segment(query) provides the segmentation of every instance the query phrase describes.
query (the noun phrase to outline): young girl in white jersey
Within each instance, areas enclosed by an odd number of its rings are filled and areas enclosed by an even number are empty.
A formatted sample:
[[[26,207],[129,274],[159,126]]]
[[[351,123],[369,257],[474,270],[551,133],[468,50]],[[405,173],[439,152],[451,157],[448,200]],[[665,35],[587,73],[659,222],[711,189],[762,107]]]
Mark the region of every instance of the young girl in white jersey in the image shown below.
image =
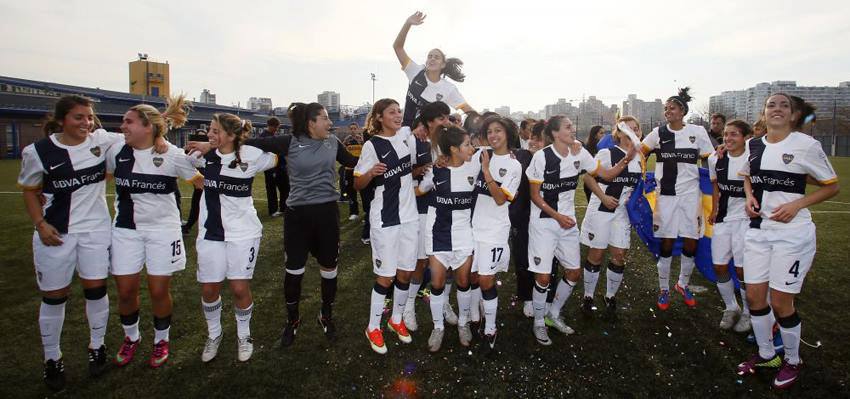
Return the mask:
[[[369,212],[373,267],[377,279],[371,293],[369,322],[365,334],[373,350],[381,355],[387,352],[381,328],[381,322],[385,298],[394,284],[393,311],[387,325],[403,343],[411,343],[412,339],[402,318],[408,297],[411,274],[415,270],[418,236],[418,218],[412,176],[413,157],[416,149],[415,138],[408,127],[402,127],[402,115],[398,103],[391,99],[380,99],[373,107],[367,119],[367,129],[374,135],[362,148],[360,158],[354,169],[354,189],[361,190],[371,184],[376,188]]]
[[[110,219],[105,196],[106,153],[113,145],[123,142],[125,136],[100,129],[93,132],[95,119],[92,100],[79,96],[64,96],[57,101],[53,114],[45,124],[44,130],[47,137],[25,147],[22,153],[22,161],[18,184],[22,189],[25,206],[35,228],[32,240],[36,277],[43,298],[40,306],[39,324],[44,352],[44,379],[47,386],[56,391],[65,387],[64,360],[59,346],[65,315],[65,308],[74,271],[78,272],[86,301],[86,314],[90,330],[88,350],[90,375],[98,377],[106,368],[106,350],[104,339],[109,311],[106,282],[109,267]],[[164,152],[164,140],[157,141],[157,150]]]
[[[481,136],[486,138],[490,148],[481,151],[481,168],[476,180],[472,218],[473,235],[475,244],[474,257],[471,270],[473,282],[477,281],[480,288],[480,297],[483,301],[484,317],[484,335],[490,348],[494,349],[496,338],[496,317],[498,305],[498,295],[495,282],[496,273],[507,271],[510,260],[510,247],[508,243],[511,225],[508,206],[516,195],[522,178],[522,167],[508,148],[508,144],[514,140],[517,134],[515,125],[499,116],[491,116],[483,122]],[[474,295],[471,309],[479,306]]]
[[[777,92],[766,99],[763,114],[767,129],[767,135],[747,141],[748,156],[739,173],[744,176],[745,209],[751,220],[745,236],[744,260],[744,275],[753,331],[760,351],[736,367],[739,375],[754,374],[757,368],[779,368],[772,385],[780,389],[788,388],[797,381],[802,365],[799,352],[801,339],[801,320],[794,306],[794,298],[800,293],[803,282],[812,265],[816,250],[815,226],[808,208],[831,198],[839,192],[838,178],[819,141],[796,130],[803,126],[801,106],[786,94]],[[778,322],[784,349],[784,360],[774,352],[772,328],[774,320]],[[809,180],[821,187],[807,194],[806,186]],[[767,302],[768,287],[770,298]]]
[[[154,368],[164,365],[169,358],[169,334],[172,310],[170,287],[172,273],[184,269],[186,257],[182,236],[180,214],[174,198],[178,177],[191,181],[198,187],[202,187],[201,176],[181,149],[171,145],[165,154],[156,154],[151,150],[156,139],[164,136],[170,128],[179,128],[186,122],[188,109],[183,95],[168,101],[166,110],[161,114],[154,106],[143,104],[135,106],[125,113],[121,128],[125,136],[125,145],[114,145],[107,153],[107,172],[113,176],[116,188],[115,205],[115,218],[112,231],[111,262],[110,273],[115,277],[118,293],[118,311],[125,334],[122,345],[113,362],[120,367],[129,363],[133,358],[141,340],[139,329],[139,295],[142,267],[146,265],[148,286],[151,298],[155,336],[149,365]]]
[[[234,309],[237,327],[238,361],[248,361],[253,353],[253,340],[250,333],[250,321],[253,309],[253,301],[250,286],[257,260],[263,228],[254,209],[251,193],[254,176],[277,165],[277,155],[248,146],[242,146],[243,135],[252,130],[251,122],[230,114],[214,114],[208,133],[209,145],[214,150],[195,160],[195,164],[204,176],[204,187],[196,245],[198,260],[197,278],[202,287],[202,305],[208,328],[208,338],[202,353],[202,362],[209,362],[216,357],[223,335],[221,324],[222,301],[220,295],[223,280],[227,279],[234,298]]]

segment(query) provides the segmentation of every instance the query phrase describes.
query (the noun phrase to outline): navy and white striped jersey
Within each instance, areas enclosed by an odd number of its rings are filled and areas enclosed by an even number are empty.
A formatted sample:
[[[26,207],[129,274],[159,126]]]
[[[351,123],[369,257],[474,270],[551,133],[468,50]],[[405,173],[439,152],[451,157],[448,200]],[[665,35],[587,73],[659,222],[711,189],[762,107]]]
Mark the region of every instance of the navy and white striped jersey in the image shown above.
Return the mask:
[[[752,139],[747,142],[747,148],[749,155],[747,162],[743,164],[739,173],[744,176],[749,176],[754,195],[760,204],[759,217],[751,218],[750,227],[766,229],[790,229],[811,221],[811,213],[807,208],[801,209],[790,223],[784,223],[771,220],[770,217],[779,206],[796,200],[805,196],[807,175],[824,185],[837,183],[838,178],[819,141],[803,133],[793,132],[779,143],[768,143],[765,137]]]
[[[575,217],[575,208],[574,199],[575,191],[578,185],[580,175],[587,172],[594,177],[598,169],[598,163],[588,151],[582,147],[579,153],[575,155],[571,152],[565,157],[558,153],[552,144],[538,151],[534,154],[526,173],[530,183],[540,184],[539,188],[541,196],[545,202],[559,213],[568,216]],[[537,207],[532,200],[530,221],[549,218],[550,216]]]
[[[626,205],[634,188],[641,178],[642,172],[641,159],[639,155],[633,158],[629,163],[625,169],[610,182],[604,180],[597,176],[596,179],[601,189],[609,196],[616,198],[619,202],[616,209],[608,209],[595,194],[591,194],[588,204],[588,210],[593,209],[602,212],[614,213],[617,212],[626,212]],[[599,165],[603,169],[610,169],[626,157],[626,151],[617,146],[606,149],[599,150],[595,158]]]
[[[362,176],[378,163],[386,164],[387,169],[383,176],[379,176],[372,179],[371,184],[376,188],[369,212],[370,222],[373,226],[387,227],[417,221],[418,217],[413,182],[411,173],[413,164],[412,154],[416,147],[415,138],[408,127],[402,127],[392,137],[374,136],[364,144],[357,164],[354,169],[354,176]]]
[[[174,194],[177,187],[177,176],[187,180],[202,177],[183,150],[171,145],[165,154],[156,154],[152,148],[141,150],[133,149],[130,145],[114,145],[107,153],[107,172],[113,175],[116,189],[114,227],[142,230],[174,230],[180,228],[181,222]]]
[[[666,125],[654,128],[643,140],[642,145],[646,151],[653,150],[656,154],[656,162],[655,177],[657,181],[660,195],[668,195],[687,194],[699,190],[699,181],[698,158],[709,156],[714,150],[711,140],[703,127],[697,125],[685,124],[682,130],[676,131],[671,129]]]
[[[433,191],[434,195],[433,199],[429,205],[426,221],[427,230],[426,235],[429,239],[426,245],[426,252],[430,254],[437,252],[446,252],[473,249],[474,245],[472,232],[471,215],[474,197],[475,182],[481,167],[476,153],[471,161],[457,167],[433,168],[427,172],[420,189]]]
[[[124,142],[124,135],[99,129],[89,135],[83,143],[75,146],[67,146],[60,143],[55,134],[27,146],[23,149],[21,170],[18,180],[18,185],[25,189],[41,189],[46,201],[43,206],[44,220],[63,234],[110,230],[110,217],[105,197],[105,183],[107,150],[112,146]]]
[[[200,159],[195,158],[193,162],[204,178],[204,190],[201,201],[198,235],[199,238],[215,241],[236,241],[262,237],[262,227],[253,204],[252,185],[255,175],[276,166],[278,157],[273,153],[263,152],[257,148],[243,145],[240,149],[241,163],[231,169],[230,164],[235,158],[235,153],[222,154],[217,150],[208,153]]]
[[[718,159],[717,154],[713,154],[708,158],[710,178],[712,182],[716,182],[719,189],[719,197],[717,215],[714,223],[720,223],[726,221],[743,220],[748,218],[745,208],[745,197],[743,176],[739,175],[743,165],[747,160],[749,155],[746,151],[736,158],[727,152],[722,159]]]
[[[475,241],[498,244],[508,243],[511,225],[509,214],[509,205],[517,193],[522,177],[522,165],[510,153],[503,155],[495,155],[491,149],[486,149],[490,156],[489,170],[493,179],[503,192],[508,201],[500,205],[496,204],[484,179],[483,171],[480,171],[476,179],[474,208],[472,218],[473,231]],[[474,155],[474,160],[480,160],[480,152]]]
[[[421,184],[424,179],[424,174],[422,177],[414,179],[414,186],[416,193],[416,203],[418,214],[423,215],[427,214],[429,202],[433,199],[433,192],[429,191],[425,192],[420,189]],[[414,165],[416,167],[432,163],[434,158],[430,141],[423,141],[416,138],[416,155]]]

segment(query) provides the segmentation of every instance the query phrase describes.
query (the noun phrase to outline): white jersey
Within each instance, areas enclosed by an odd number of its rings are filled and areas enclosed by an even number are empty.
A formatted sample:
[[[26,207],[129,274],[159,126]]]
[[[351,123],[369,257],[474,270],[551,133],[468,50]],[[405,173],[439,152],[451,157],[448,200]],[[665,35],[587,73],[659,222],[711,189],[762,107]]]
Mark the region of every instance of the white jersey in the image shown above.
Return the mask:
[[[720,193],[718,204],[718,208],[715,223],[748,219],[745,208],[745,197],[743,178],[739,173],[750,155],[745,151],[740,156],[736,157],[732,156],[728,152],[719,160],[716,153],[712,154],[708,159],[710,178],[712,182],[716,182]]]
[[[838,178],[819,141],[803,133],[793,132],[779,143],[768,143],[765,136],[747,141],[747,149],[749,153],[748,162],[744,163],[739,173],[750,178],[754,195],[760,205],[759,217],[751,219],[750,227],[765,229],[785,229],[796,228],[811,221],[810,211],[806,208],[800,210],[791,222],[785,223],[771,220],[770,217],[779,206],[796,200],[805,196],[808,175],[822,184],[832,184],[837,182]]]
[[[656,154],[655,178],[658,184],[660,195],[674,195],[695,192],[699,190],[699,181],[698,158],[708,156],[715,150],[706,131],[702,126],[685,124],[682,130],[673,130],[667,125],[655,128],[644,138],[642,145],[646,151],[654,150]]]
[[[472,160],[457,167],[433,168],[426,173],[420,189],[433,190],[434,195],[429,207],[426,221],[427,253],[444,252],[463,250],[472,250],[474,247],[471,220],[475,182],[481,167],[477,156],[473,156]]]
[[[493,179],[503,192],[508,201],[501,205],[497,205],[491,194],[488,186],[484,180],[483,171],[479,172],[476,182],[474,207],[472,215],[473,236],[475,241],[499,244],[507,243],[509,238],[511,224],[509,216],[509,205],[516,194],[522,177],[522,166],[511,154],[499,155],[492,154],[492,150],[486,149],[490,154],[489,170]],[[475,155],[476,158],[480,157],[480,152]]]
[[[595,194],[591,194],[588,204],[588,210],[597,210],[601,212],[618,213],[622,213],[626,212],[626,205],[634,188],[641,179],[642,169],[640,156],[635,156],[629,163],[626,168],[610,182],[604,180],[598,177],[596,178],[599,185],[606,195],[616,198],[619,202],[616,209],[610,209],[604,206],[599,198]],[[610,169],[626,157],[626,151],[617,146],[607,149],[599,150],[595,158],[601,169]]]
[[[25,147],[22,153],[21,171],[18,180],[18,185],[25,189],[41,189],[46,200],[42,208],[45,221],[54,227],[62,234],[110,230],[110,217],[105,197],[106,151],[115,144],[124,142],[124,135],[99,129],[87,136],[83,143],[73,146],[67,146],[60,143],[55,134],[49,136]]]
[[[116,192],[114,204],[115,212],[114,227],[141,230],[172,230],[179,229],[181,222],[179,212],[174,194],[177,189],[177,176],[187,180],[201,176],[183,150],[171,145],[165,154],[156,154],[152,148],[141,150],[133,149],[130,145],[114,145],[107,153],[107,172],[114,177]]]
[[[198,238],[215,241],[237,241],[262,237],[262,227],[253,204],[252,185],[255,175],[276,166],[278,157],[272,153],[267,153],[250,146],[240,146],[241,163],[231,169],[230,165],[235,159],[235,152],[223,155],[217,150],[210,152],[200,159],[193,158],[195,165],[204,177],[204,190],[201,201]]]
[[[386,227],[417,221],[418,217],[412,174],[413,159],[411,154],[416,150],[415,138],[408,127],[402,127],[392,137],[374,136],[363,146],[359,160],[353,171],[354,176],[361,176],[368,173],[371,168],[378,163],[386,164],[387,169],[383,176],[374,177],[370,184],[374,185],[375,191],[369,214],[370,222],[373,226]]]
[[[581,148],[579,154],[573,155],[571,151],[567,156],[563,156],[556,151],[552,144],[533,154],[531,162],[526,172],[529,182],[539,184],[540,195],[546,203],[560,214],[575,217],[575,210],[574,197],[580,174],[587,172],[594,177],[598,169],[598,164],[586,149]],[[532,200],[531,207],[530,222],[551,217],[536,206]]]

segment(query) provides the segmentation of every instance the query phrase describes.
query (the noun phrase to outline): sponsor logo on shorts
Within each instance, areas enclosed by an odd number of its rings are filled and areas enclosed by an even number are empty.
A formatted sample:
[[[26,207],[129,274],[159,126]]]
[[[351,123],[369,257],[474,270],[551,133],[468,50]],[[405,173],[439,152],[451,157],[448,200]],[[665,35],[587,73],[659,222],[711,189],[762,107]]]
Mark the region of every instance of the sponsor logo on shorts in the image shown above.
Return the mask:
[[[689,140],[692,144],[695,143],[696,138],[694,137],[696,136],[689,136]]]
[[[90,151],[94,156],[99,157],[101,154],[101,150],[99,146],[95,146],[90,149]]]
[[[794,157],[794,155],[792,154],[782,154],[782,159],[785,164],[789,164],[793,161]]]
[[[160,167],[163,163],[163,161],[164,161],[162,157],[154,157],[153,159],[152,157],[152,162],[156,167]]]
[[[506,175],[507,171],[505,168],[500,168],[498,172],[500,177],[504,177]]]
[[[541,261],[541,259],[542,258],[534,256],[536,257],[533,258],[535,265],[539,265]]]

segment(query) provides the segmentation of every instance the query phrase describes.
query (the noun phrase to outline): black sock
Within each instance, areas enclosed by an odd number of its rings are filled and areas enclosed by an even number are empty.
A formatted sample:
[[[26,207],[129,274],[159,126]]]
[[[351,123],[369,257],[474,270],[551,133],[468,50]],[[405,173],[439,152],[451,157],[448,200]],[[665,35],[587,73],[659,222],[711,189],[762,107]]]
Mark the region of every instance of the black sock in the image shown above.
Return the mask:
[[[322,303],[321,312],[323,317],[328,318],[332,318],[332,308],[335,301],[337,289],[337,282],[338,282],[336,269],[329,271],[321,271],[321,289]]]
[[[288,321],[292,323],[300,319],[299,310],[299,302],[301,293],[303,274],[293,274],[286,272],[284,280],[284,291],[288,316]]]

